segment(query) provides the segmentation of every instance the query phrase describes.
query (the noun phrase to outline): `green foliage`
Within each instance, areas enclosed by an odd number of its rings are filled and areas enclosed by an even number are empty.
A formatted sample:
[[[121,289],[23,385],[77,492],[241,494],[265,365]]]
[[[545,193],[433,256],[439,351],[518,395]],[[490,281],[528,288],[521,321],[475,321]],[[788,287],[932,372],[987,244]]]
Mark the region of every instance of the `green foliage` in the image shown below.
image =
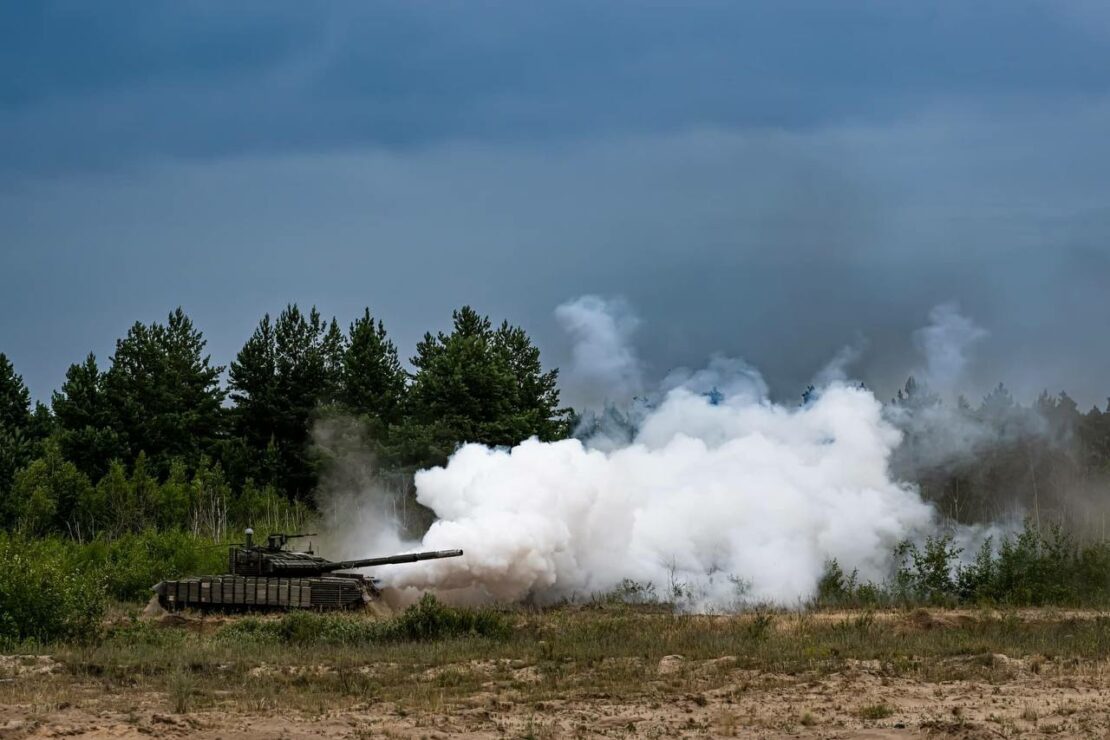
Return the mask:
[[[910,543],[902,543],[895,551],[897,570],[895,578],[896,596],[905,600],[936,605],[949,605],[956,599],[957,563],[962,550],[954,546],[950,535],[927,537],[922,549]]]
[[[488,318],[480,315],[467,305],[453,313],[452,333],[427,334],[417,345],[417,354],[410,361],[417,370],[409,395],[409,425],[406,430],[407,454],[412,461],[443,463],[460,442],[474,442],[495,446],[514,445],[531,436],[546,440],[561,438],[568,433],[566,413],[558,408],[557,370],[543,372],[539,360],[539,353],[523,330],[504,323],[495,331]]]
[[[104,387],[104,375],[99,369],[95,356],[90,353],[82,364],[70,365],[61,389],[53,394],[52,407],[58,429],[57,438],[64,455],[92,480],[98,480],[105,475],[112,460],[126,455],[120,435],[113,426],[112,414]]]
[[[291,612],[276,620],[242,619],[222,629],[219,638],[229,642],[267,642],[301,646],[322,645],[341,645],[358,646],[399,642],[420,642],[472,636],[498,640],[508,639],[512,632],[512,622],[507,615],[491,610],[456,608],[443,605],[427,593],[421,600],[397,616],[386,620],[367,620],[356,615],[319,613],[304,611]]]
[[[106,592],[111,598],[122,601],[144,601],[150,598],[152,586],[161,580],[199,574],[217,574],[227,571],[227,549],[208,538],[197,538],[181,531],[161,532],[148,530],[108,540],[98,539],[83,545],[71,545],[69,557],[75,568],[82,572],[99,573]]]
[[[389,622],[386,633],[391,640],[423,641],[470,635],[501,639],[507,638],[511,631],[511,623],[506,615],[490,610],[477,610],[449,607],[442,604],[431,594],[425,594],[420,601]]]
[[[388,339],[383,323],[379,320],[375,323],[367,308],[363,315],[350,325],[347,347],[342,359],[342,387],[339,400],[346,411],[372,420],[378,433],[385,433],[390,426],[400,421],[406,385],[406,376],[401,366],[395,345]]]
[[[30,394],[21,377],[5,354],[0,353],[0,526],[11,526],[18,514],[17,508],[7,495],[17,472],[34,456],[34,439],[32,435],[32,416],[30,410]]]
[[[860,582],[857,569],[847,575],[834,558],[826,562],[824,571],[817,585],[817,592],[814,599],[815,604],[824,607],[873,607],[889,599],[883,588],[869,582]]]
[[[344,334],[337,321],[290,304],[274,321],[265,316],[230,366],[229,389],[233,407],[225,409],[218,380],[222,369],[204,355],[205,339],[180,308],[163,323],[135,323],[119,341],[106,371],[92,354],[70,367],[50,409],[40,404],[31,413],[29,393],[5,356],[0,355],[0,528],[41,534],[62,533],[79,540],[137,532],[152,527],[222,538],[230,526],[256,525],[287,529],[309,517],[320,470],[331,461],[310,435],[315,424],[328,414],[356,417],[366,446],[373,450],[377,473],[410,496],[412,470],[442,462],[463,441],[509,446],[533,435],[549,440],[568,434],[568,414],[558,409],[557,373],[543,370],[538,351],[523,330],[504,322],[498,329],[467,307],[455,313],[455,331],[421,342],[413,391],[383,324],[365,309]]]
[[[104,401],[109,411],[111,427],[119,439],[121,453],[130,461],[144,451],[149,455],[152,472],[160,477],[167,473],[173,460],[184,460],[190,467],[196,465],[222,431],[224,394],[219,385],[219,376],[224,368],[212,365],[204,352],[206,341],[180,307],[170,314],[166,324],[134,324],[125,337],[117,342],[111,366],[103,378]]]
[[[12,489],[17,473],[33,459],[33,443],[24,430],[19,429],[9,430],[0,428],[0,528],[10,529],[16,526],[22,511],[22,502],[16,499]]]
[[[280,488],[291,497],[303,499],[308,497],[316,481],[315,462],[308,443],[310,422],[319,407],[336,401],[341,385],[343,356],[346,342],[335,320],[326,323],[314,307],[305,315],[295,304],[290,304],[273,323],[266,315],[230,366],[229,385],[235,406],[233,413],[234,431],[241,440],[233,467],[235,475]]]
[[[0,634],[0,642],[72,640],[81,641],[95,638],[100,633],[100,622],[108,599],[120,601],[146,601],[151,595],[151,587],[160,580],[192,574],[223,572],[226,568],[226,548],[207,539],[196,538],[182,532],[158,532],[150,530],[113,539],[98,539],[82,544],[66,538],[52,537],[34,539],[0,532]]]
[[[1029,524],[1018,537],[1004,539],[1000,545],[997,560],[992,569],[992,578],[986,583],[984,595],[993,600],[1016,605],[1075,604],[1110,595],[1110,571],[1100,568],[1110,557],[1110,544],[1100,543],[1079,548],[1071,537],[1058,526],[1040,530]]]
[[[9,359],[4,353],[0,352],[0,430],[26,430],[32,422],[29,391],[23,381],[21,376],[17,374],[13,365]]]
[[[0,645],[17,643],[28,640],[47,642],[61,639],[79,641],[91,640],[98,636],[105,605],[105,592],[97,571],[88,571],[75,568],[71,556],[71,545],[61,539],[32,540],[0,533]]]
[[[306,521],[312,516],[313,512],[305,503],[297,500],[290,500],[270,486],[258,487],[252,480],[248,479],[238,494],[232,498],[229,511],[229,520],[236,524],[237,529],[252,526],[260,531],[281,532],[293,532],[302,530]]]
[[[11,492],[12,507],[16,514],[16,523],[19,529],[27,534],[36,535],[57,531],[79,536],[81,531],[81,513],[93,492],[93,488],[84,474],[62,456],[57,444],[48,443],[41,458],[37,459],[17,474]]]
[[[855,572],[847,576],[835,560],[827,563],[814,600],[815,605],[826,607],[890,604],[965,605],[992,604],[1006,606],[1103,606],[1110,602],[1110,543],[1100,542],[1080,546],[1060,527],[1038,528],[1030,521],[1017,536],[1003,538],[996,549],[992,539],[988,538],[969,562],[961,562],[961,550],[954,546],[950,536],[928,537],[920,548],[912,543],[904,543],[895,550],[895,573],[886,584],[859,583]]]

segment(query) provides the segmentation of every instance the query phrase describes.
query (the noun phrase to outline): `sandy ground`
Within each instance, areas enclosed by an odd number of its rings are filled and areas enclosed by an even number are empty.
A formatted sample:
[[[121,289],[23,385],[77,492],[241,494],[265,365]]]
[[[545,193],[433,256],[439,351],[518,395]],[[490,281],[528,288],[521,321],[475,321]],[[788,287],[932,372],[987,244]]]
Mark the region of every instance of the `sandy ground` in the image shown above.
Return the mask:
[[[0,738],[91,737],[302,738],[595,737],[938,737],[1018,737],[1035,733],[1065,737],[1110,737],[1110,665],[1050,666],[997,656],[975,657],[999,661],[999,670],[990,681],[946,681],[931,683],[893,677],[877,662],[859,662],[842,672],[821,676],[792,676],[728,669],[729,658],[694,662],[672,655],[659,662],[657,682],[644,687],[644,697],[617,701],[603,693],[530,703],[492,686],[447,706],[411,713],[390,704],[359,704],[312,714],[268,709],[259,712],[237,705],[174,713],[164,693],[104,693],[97,684],[69,684],[65,699],[0,706]],[[8,656],[3,661],[24,663],[24,670],[6,681],[65,681],[58,666],[49,657],[21,658]],[[670,690],[670,680],[701,671],[728,677],[711,690],[695,694]],[[872,714],[889,716],[861,717],[870,706]],[[526,681],[529,669],[519,669]]]
[[[637,673],[652,678],[619,696],[590,688],[589,675],[575,674],[574,690],[563,695],[527,690],[545,680],[536,666],[521,661],[491,660],[436,666],[411,680],[431,686],[449,670],[477,676],[475,691],[405,707],[389,702],[368,702],[355,696],[312,711],[290,710],[280,694],[264,706],[255,706],[230,692],[212,691],[203,705],[177,712],[169,693],[118,686],[75,675],[50,656],[0,656],[0,740],[49,737],[330,738],[414,738],[709,737],[898,738],[921,737],[1110,737],[1110,662],[1027,656],[1022,658],[987,653],[936,660],[915,679],[878,661],[847,660],[838,672],[788,674],[742,669],[733,656],[698,661],[671,655]],[[972,617],[958,612],[911,616],[931,629]],[[253,668],[249,678],[265,679],[268,671],[301,671],[313,675],[334,670],[328,666],[261,667]],[[359,670],[371,676],[387,668],[368,659]],[[1084,617],[1080,614],[1052,612],[1052,619]],[[1045,613],[1031,612],[1024,619],[1046,619]]]

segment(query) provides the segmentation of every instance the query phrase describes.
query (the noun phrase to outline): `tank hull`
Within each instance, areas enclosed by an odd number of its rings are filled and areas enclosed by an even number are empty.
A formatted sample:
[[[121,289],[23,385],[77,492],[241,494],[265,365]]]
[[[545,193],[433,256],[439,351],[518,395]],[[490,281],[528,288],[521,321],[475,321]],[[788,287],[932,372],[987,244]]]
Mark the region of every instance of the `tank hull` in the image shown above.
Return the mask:
[[[368,603],[380,593],[369,579],[356,575],[337,575],[296,578],[255,576],[219,575],[193,577],[163,581],[153,587],[159,603],[166,610],[173,611],[185,608],[222,611],[311,609],[320,610],[335,610],[357,608]]]

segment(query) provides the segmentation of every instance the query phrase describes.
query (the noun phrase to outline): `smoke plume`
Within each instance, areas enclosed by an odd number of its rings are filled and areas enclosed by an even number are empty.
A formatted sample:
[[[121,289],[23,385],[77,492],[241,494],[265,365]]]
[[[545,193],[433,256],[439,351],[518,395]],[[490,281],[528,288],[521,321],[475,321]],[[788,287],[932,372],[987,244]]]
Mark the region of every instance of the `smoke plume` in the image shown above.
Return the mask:
[[[464,548],[464,558],[432,562],[427,567],[385,570],[386,583],[401,588],[433,588],[468,601],[531,599],[540,603],[610,591],[627,579],[653,585],[697,609],[722,608],[746,602],[793,604],[812,596],[827,560],[832,559],[870,579],[886,578],[891,550],[899,542],[933,529],[935,514],[914,487],[891,477],[888,464],[903,435],[884,415],[882,404],[867,390],[841,382],[842,372],[829,371],[828,382],[799,407],[772,403],[761,375],[742,361],[716,356],[705,369],[673,371],[630,422],[627,439],[597,444],[594,437],[545,443],[532,438],[509,450],[470,444],[459,449],[446,465],[416,474],[417,498],[437,516],[419,546],[426,549]],[[605,397],[641,381],[638,360],[626,341],[634,321],[623,306],[615,318],[612,303],[591,296],[559,306],[557,316],[576,341],[574,374],[599,381]],[[834,365],[842,367],[853,358],[846,352]]]
[[[931,388],[950,395],[954,391],[967,366],[969,350],[989,335],[986,331],[960,312],[958,305],[950,302],[936,306],[930,312],[928,325],[915,332],[914,339],[926,358],[925,379]]]
[[[642,369],[641,362],[631,346],[631,338],[639,324],[638,318],[632,314],[625,302],[619,299],[607,299],[591,295],[578,298],[560,305],[555,312],[556,319],[573,340],[572,366],[567,377],[582,402],[588,407],[597,407],[607,402],[625,402],[643,389]]]

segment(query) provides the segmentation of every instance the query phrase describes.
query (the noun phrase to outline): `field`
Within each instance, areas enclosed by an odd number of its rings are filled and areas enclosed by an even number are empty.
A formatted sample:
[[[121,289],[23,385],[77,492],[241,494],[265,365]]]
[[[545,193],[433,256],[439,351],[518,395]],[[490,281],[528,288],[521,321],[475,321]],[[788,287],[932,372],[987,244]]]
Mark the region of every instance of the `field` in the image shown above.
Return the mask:
[[[0,738],[69,736],[310,737],[693,737],[1015,737],[1031,734],[1104,737],[1110,730],[1110,616],[1092,610],[953,610],[756,612],[723,616],[673,615],[660,608],[605,603],[540,611],[464,613],[431,603],[400,617],[298,615],[266,618],[178,616],[142,621],[133,610],[114,609],[104,637],[90,644],[67,644],[0,657]]]

